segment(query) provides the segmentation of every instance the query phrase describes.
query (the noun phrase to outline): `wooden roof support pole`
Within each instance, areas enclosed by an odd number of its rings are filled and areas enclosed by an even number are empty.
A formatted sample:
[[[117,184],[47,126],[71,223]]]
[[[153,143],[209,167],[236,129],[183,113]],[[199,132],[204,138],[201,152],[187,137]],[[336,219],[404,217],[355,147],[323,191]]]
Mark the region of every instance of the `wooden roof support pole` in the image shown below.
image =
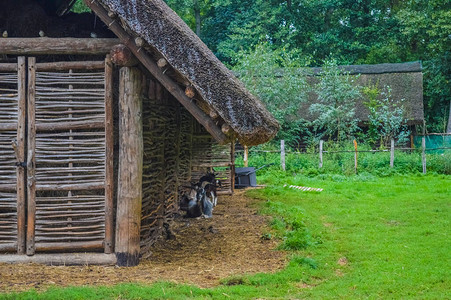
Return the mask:
[[[124,45],[126,45],[139,60],[160,83],[196,118],[199,123],[203,125],[212,136],[221,144],[225,144],[227,141],[227,137],[209,116],[204,113],[190,98],[185,95],[185,91],[181,89],[177,83],[168,76],[158,67],[156,62],[147,54],[145,50],[137,46],[134,38],[127,33],[121,26],[119,22],[109,17],[108,13],[104,7],[94,0],[84,0],[85,4],[107,25],[112,32],[114,32]]]
[[[122,67],[120,71],[119,96],[119,161],[117,203],[116,232],[116,238],[115,249],[118,266],[135,266],[139,264],[140,244],[140,232],[142,200],[143,144],[142,104],[141,89],[141,83],[142,77],[139,69],[131,67]]]

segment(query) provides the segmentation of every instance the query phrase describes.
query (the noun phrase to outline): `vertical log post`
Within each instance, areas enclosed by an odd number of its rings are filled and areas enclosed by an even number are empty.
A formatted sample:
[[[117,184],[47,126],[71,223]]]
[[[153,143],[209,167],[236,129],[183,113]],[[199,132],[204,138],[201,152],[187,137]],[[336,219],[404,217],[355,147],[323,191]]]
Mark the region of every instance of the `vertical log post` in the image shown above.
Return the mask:
[[[425,174],[427,173],[426,160],[426,139],[424,135],[422,138],[422,164],[423,174]]]
[[[394,142],[394,139],[391,139],[390,157],[390,168],[393,168],[394,166],[394,151],[395,149],[394,144],[395,146]]]
[[[28,153],[27,157],[28,161],[27,165],[28,191],[27,226],[26,251],[26,255],[35,255],[35,230],[36,208],[36,194],[35,161],[36,135],[35,112],[35,89],[36,67],[36,58],[31,56],[28,60]]]
[[[26,130],[25,126],[26,112],[26,62],[25,57],[18,57],[18,80],[19,102],[18,116],[17,135],[17,162],[25,162],[25,146]],[[22,167],[17,167],[17,230],[18,234],[17,239],[17,254],[26,254],[26,203],[25,169]]]
[[[319,168],[321,169],[323,166],[323,147],[324,141],[322,140],[320,140],[319,149]]]
[[[235,186],[234,188],[235,182],[235,144],[234,140],[231,144],[231,164],[230,168],[231,168],[230,172],[231,176],[231,193],[233,194],[235,191]]]
[[[281,166],[283,171],[287,170],[286,169],[285,158],[285,141],[283,140],[281,140]]]
[[[357,174],[358,170],[358,148],[357,141],[355,140],[353,141],[354,145],[355,151],[354,157],[355,155],[354,159],[355,157],[355,174]]]
[[[114,156],[113,152],[114,146],[114,136],[113,113],[113,67],[110,55],[107,55],[105,62],[105,121],[106,149],[105,178],[105,236],[104,251],[107,255],[114,252],[114,203],[113,199],[114,195],[114,167],[113,162]]]
[[[249,153],[248,146],[244,146],[244,167],[248,167],[248,157]]]
[[[137,68],[127,67],[120,68],[119,101],[119,163],[116,230],[116,240],[115,249],[118,266],[135,266],[139,263],[140,243],[140,233],[142,197],[143,142],[142,112],[141,81],[142,77],[140,72]]]

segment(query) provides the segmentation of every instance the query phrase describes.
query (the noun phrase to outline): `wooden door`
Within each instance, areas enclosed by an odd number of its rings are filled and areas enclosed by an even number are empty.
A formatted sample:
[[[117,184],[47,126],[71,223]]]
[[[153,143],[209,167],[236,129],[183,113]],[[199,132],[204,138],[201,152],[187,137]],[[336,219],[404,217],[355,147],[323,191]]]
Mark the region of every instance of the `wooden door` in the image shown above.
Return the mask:
[[[25,108],[26,78],[25,57],[19,57],[16,63],[0,64],[0,252],[12,252],[25,253],[25,171],[24,167],[25,155]]]
[[[31,255],[38,251],[79,251],[103,250],[107,253],[113,252],[113,177],[113,144],[112,99],[111,84],[112,78],[111,65],[108,60],[104,62],[82,62],[36,63],[35,58],[28,58],[28,211],[27,224],[27,254]]]
[[[32,255],[36,252],[48,251],[59,252],[96,251],[113,252],[113,128],[112,105],[112,69],[110,61],[78,62],[36,63],[35,57],[28,58],[28,69],[25,65],[25,58],[21,57],[16,64],[0,64],[0,252],[16,252]]]

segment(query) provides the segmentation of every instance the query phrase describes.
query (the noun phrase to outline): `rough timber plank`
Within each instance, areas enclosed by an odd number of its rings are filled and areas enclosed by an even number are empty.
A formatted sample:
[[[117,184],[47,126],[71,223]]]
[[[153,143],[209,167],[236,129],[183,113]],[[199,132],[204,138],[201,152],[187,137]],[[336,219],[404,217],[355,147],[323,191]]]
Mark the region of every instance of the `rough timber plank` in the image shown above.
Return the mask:
[[[4,38],[0,40],[0,53],[11,55],[103,55],[109,53],[112,48],[119,43],[119,39],[102,39],[84,38],[86,39],[78,38]]]
[[[14,264],[25,263],[33,263],[49,265],[116,265],[116,258],[114,254],[92,253],[86,253],[74,254],[70,254],[37,254],[33,256],[17,255],[0,255],[0,263]]]

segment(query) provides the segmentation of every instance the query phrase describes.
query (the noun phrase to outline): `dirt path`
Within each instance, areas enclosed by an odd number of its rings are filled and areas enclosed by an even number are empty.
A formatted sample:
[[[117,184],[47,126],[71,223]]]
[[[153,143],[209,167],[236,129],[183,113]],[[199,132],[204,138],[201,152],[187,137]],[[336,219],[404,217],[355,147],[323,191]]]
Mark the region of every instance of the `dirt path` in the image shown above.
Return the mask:
[[[0,264],[0,291],[21,291],[33,288],[42,290],[51,286],[108,285],[127,282],[150,283],[160,280],[194,284],[201,287],[210,287],[218,285],[220,279],[233,275],[263,272],[274,272],[283,268],[286,262],[285,253],[274,250],[276,242],[272,240],[264,240],[260,239],[262,232],[266,229],[267,218],[256,214],[256,210],[250,207],[253,200],[243,196],[243,192],[239,192],[232,197],[224,196],[220,198],[212,219],[181,219],[174,225],[175,240],[162,241],[155,246],[153,254],[148,260],[143,260],[138,267],[124,268],[97,266],[89,266],[57,267],[28,264],[29,265],[14,265]]]

